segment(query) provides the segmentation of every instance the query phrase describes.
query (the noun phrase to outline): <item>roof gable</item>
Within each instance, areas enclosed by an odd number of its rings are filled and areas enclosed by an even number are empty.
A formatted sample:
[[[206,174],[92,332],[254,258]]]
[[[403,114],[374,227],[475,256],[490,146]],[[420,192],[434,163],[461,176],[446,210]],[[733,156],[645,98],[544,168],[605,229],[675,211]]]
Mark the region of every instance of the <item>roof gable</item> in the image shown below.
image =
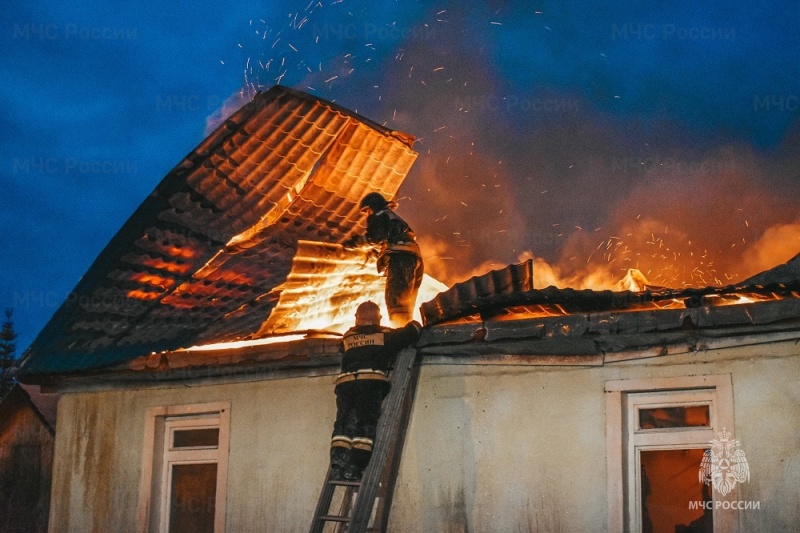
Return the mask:
[[[5,431],[6,427],[12,422],[20,411],[29,410],[48,432],[53,435],[55,431],[56,412],[59,395],[55,394],[42,395],[38,386],[32,386],[16,384],[4,397],[0,398],[0,432]]]

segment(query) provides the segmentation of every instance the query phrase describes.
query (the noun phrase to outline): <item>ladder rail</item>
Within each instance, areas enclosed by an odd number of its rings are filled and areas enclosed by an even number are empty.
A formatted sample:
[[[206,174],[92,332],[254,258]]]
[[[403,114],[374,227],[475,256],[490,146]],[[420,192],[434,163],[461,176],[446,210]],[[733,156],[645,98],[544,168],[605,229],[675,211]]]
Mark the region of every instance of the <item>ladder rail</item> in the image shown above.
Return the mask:
[[[320,518],[328,514],[331,501],[337,485],[330,483],[330,466],[326,475],[314,515],[314,518],[311,526],[310,533],[322,533],[325,521]]]
[[[399,415],[399,426],[391,441],[388,457],[385,464],[378,493],[379,503],[376,509],[372,527],[372,531],[387,531],[389,515],[400,465],[408,427],[412,412],[420,369],[418,365],[413,365],[410,370],[410,375],[403,403],[402,410]]]
[[[384,404],[384,410],[378,424],[373,452],[370,463],[364,473],[358,499],[355,503],[348,533],[365,533],[368,528],[384,467],[393,443],[393,438],[400,428],[400,421],[405,400],[412,374],[412,368],[416,359],[417,353],[414,348],[406,348],[399,353],[394,365],[391,380],[392,386]]]

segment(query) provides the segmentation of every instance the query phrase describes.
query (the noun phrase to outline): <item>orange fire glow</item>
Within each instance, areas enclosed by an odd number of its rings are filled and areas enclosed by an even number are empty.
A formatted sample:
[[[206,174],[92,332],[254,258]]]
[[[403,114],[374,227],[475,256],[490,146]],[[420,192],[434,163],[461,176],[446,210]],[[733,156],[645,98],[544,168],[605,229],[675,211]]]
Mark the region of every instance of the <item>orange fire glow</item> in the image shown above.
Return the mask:
[[[176,282],[172,279],[163,277],[158,275],[147,273],[135,273],[131,276],[131,280],[152,286],[163,291],[167,290]]]
[[[556,262],[550,262],[527,251],[518,255],[515,263],[533,259],[535,289],[549,287],[600,290],[643,290],[644,285],[673,288],[721,286],[731,285],[790,260],[800,249],[800,223],[776,225],[767,229],[762,236],[750,244],[722,251],[696,250],[689,236],[663,223],[661,233],[655,233],[655,222],[639,220],[628,228],[625,239],[614,236],[601,240],[583,260],[579,259],[579,249],[587,249],[588,236],[577,229],[564,252],[564,258]],[[449,284],[456,283],[507,265],[501,261],[487,260],[470,269],[463,269],[464,262],[454,261],[453,245],[439,239],[422,239],[423,253],[433,258],[429,266],[434,275]]]
[[[138,290],[131,290],[127,292],[127,296],[135,299],[147,301],[156,299],[162,294],[157,292],[150,292]]]
[[[385,277],[377,272],[375,259],[370,257],[366,249],[347,250],[338,245],[300,240],[287,281],[279,288],[281,292],[279,303],[259,331],[259,336],[295,331],[322,330],[326,331],[343,332],[354,324],[355,309],[362,302],[370,300],[380,305],[385,326],[399,327],[405,324],[390,324],[384,298]],[[418,294],[414,318],[420,322],[419,305],[448,288],[444,285],[426,274]]]
[[[305,338],[305,334],[291,334],[265,338],[249,340],[225,342],[203,345],[189,347],[181,351],[206,351],[225,350],[242,348],[256,346],[261,346],[298,340]]]
[[[298,305],[294,310],[299,315],[295,331],[324,331],[334,333],[342,333],[354,325],[355,308],[366,299],[371,299],[379,304],[383,318],[388,316],[383,298],[383,282],[375,283],[372,275],[366,275],[361,271],[365,268],[360,266],[355,269],[347,268],[332,277],[330,282],[313,287],[316,297]],[[230,350],[296,341],[305,338],[306,334],[279,334],[254,339],[217,343],[189,347],[180,351],[192,352]],[[419,306],[422,302],[429,300],[447,287],[425,274],[417,300],[414,319],[421,321]],[[349,286],[361,288],[352,296],[347,296],[338,301],[337,305],[319,305],[316,300],[335,301],[341,297],[342,289]],[[398,327],[402,324],[386,324],[390,326]],[[384,318],[383,323],[389,322]]]
[[[181,260],[170,261],[166,261],[158,257],[145,256],[132,256],[123,258],[134,264],[140,264],[157,270],[161,270],[175,274],[185,274],[191,269],[191,263],[186,262],[182,263],[178,262]]]

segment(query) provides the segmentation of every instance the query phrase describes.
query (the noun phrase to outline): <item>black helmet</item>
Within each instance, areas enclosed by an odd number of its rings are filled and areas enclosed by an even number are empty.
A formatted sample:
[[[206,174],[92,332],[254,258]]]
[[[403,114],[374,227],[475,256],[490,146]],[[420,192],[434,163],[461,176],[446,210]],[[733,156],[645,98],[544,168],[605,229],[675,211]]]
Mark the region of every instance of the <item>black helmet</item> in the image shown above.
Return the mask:
[[[374,213],[388,208],[392,209],[396,207],[396,203],[387,201],[380,193],[373,192],[366,195],[362,200],[360,204],[360,208],[362,211],[367,207],[371,208]]]

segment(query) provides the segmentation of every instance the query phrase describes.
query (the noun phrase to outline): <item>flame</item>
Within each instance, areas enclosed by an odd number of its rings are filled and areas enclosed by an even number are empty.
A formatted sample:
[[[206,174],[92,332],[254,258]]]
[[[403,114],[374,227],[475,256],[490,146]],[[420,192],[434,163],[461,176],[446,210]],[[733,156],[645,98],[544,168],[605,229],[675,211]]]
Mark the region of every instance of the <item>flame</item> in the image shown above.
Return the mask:
[[[448,285],[515,262],[514,257],[524,250],[537,257],[534,272],[537,288],[611,289],[632,268],[639,270],[653,286],[677,288],[696,288],[733,285],[791,259],[800,249],[800,223],[792,191],[767,187],[772,180],[754,154],[725,148],[695,160],[675,158],[672,165],[658,165],[641,172],[641,178],[616,181],[612,175],[593,177],[591,183],[607,183],[614,192],[614,204],[593,188],[564,190],[560,196],[545,193],[553,178],[533,173],[522,182],[512,173],[514,167],[475,156],[455,158],[459,146],[452,144],[450,153],[436,156],[435,152],[420,162],[424,181],[404,185],[410,197],[424,196],[425,202],[406,203],[413,212],[407,217],[425,238],[421,242],[432,259],[430,271]],[[542,197],[533,197],[527,182],[542,182]],[[522,208],[534,198],[542,203],[542,211]],[[582,213],[590,204],[603,218]],[[476,184],[474,176],[486,182]]]
[[[377,271],[375,259],[371,257],[366,249],[348,250],[339,245],[308,241],[299,241],[297,251],[292,264],[292,269],[285,283],[279,287],[280,297],[278,304],[259,330],[258,335],[262,336],[293,331],[321,330],[342,333],[353,325],[356,307],[364,301],[371,300],[380,306],[384,324],[397,327],[405,324],[389,324],[384,295],[385,277]],[[431,299],[437,294],[447,289],[446,285],[425,274],[418,296],[413,318],[421,322],[419,308],[420,304]]]
[[[129,277],[130,279],[139,283],[152,286],[153,287],[165,291],[169,289],[175,282],[175,280],[154,274],[146,273],[135,273]]]
[[[720,306],[728,306],[733,305],[748,304],[766,301],[783,299],[783,296],[773,293],[768,294],[746,293],[730,293],[732,294],[711,295],[705,296],[703,300],[703,304],[717,307]]]
[[[456,246],[444,240],[430,237],[421,240],[422,250],[433,258],[431,269],[448,284],[456,283],[515,262],[534,259],[534,284],[537,289],[548,287],[600,290],[643,290],[645,285],[675,288],[702,287],[734,285],[749,277],[790,260],[800,248],[800,223],[778,224],[767,228],[761,236],[750,244],[722,251],[698,248],[686,234],[664,222],[640,218],[622,229],[623,237],[609,236],[593,246],[587,257],[582,250],[588,249],[589,238],[582,229],[577,229],[570,239],[560,260],[551,262],[527,250],[511,261],[486,260],[472,268],[463,268],[466,263],[460,259]]]
[[[627,272],[624,278],[615,284],[612,288],[613,291],[628,291],[637,292],[645,290],[646,286],[650,284],[646,277],[638,269],[632,268],[627,271]]]
[[[150,292],[139,290],[130,290],[126,293],[128,297],[140,300],[148,301],[157,299],[163,293],[154,292]]]
[[[519,263],[532,259],[534,263],[534,287],[538,289],[549,287],[600,290],[637,290],[624,288],[615,288],[620,282],[620,275],[610,268],[589,266],[569,274],[560,266],[552,264],[540,257],[535,257],[531,251],[524,251],[511,263]],[[451,283],[462,282],[474,276],[480,276],[491,270],[501,268],[507,265],[498,261],[485,261],[474,268],[467,270],[455,277],[448,274],[448,270],[440,267],[438,271]],[[635,287],[635,283],[643,284],[650,284],[646,277],[637,270],[638,274],[630,274],[637,281],[631,280],[631,287]]]
[[[174,274],[185,274],[192,268],[192,264],[188,262],[184,262],[166,261],[158,257],[152,257],[145,255],[140,256],[140,255],[131,254],[122,258],[123,260],[134,264],[139,264],[158,270],[162,270]]]
[[[289,342],[305,338],[305,334],[293,334],[289,335],[285,335],[258,339],[238,341],[234,341],[194,346],[187,348],[181,351],[206,351],[236,349],[255,346],[260,346],[278,343]]]
[[[354,317],[355,307],[364,300],[360,298],[354,298],[340,303],[338,307],[326,307],[298,308],[304,317],[297,327],[297,331],[306,331],[321,330],[334,333],[342,333],[354,325]],[[205,351],[230,350],[296,341],[306,338],[306,334],[286,334],[239,341],[233,341],[192,346],[178,351],[194,352]],[[423,302],[433,298],[436,294],[447,289],[444,285],[429,276],[425,275],[418,295],[414,319],[421,321],[419,305]],[[384,317],[388,316],[385,303],[381,297],[376,299]],[[341,322],[335,323],[342,317]],[[353,312],[343,312],[343,309],[349,311]],[[392,324],[397,327],[402,325]]]

